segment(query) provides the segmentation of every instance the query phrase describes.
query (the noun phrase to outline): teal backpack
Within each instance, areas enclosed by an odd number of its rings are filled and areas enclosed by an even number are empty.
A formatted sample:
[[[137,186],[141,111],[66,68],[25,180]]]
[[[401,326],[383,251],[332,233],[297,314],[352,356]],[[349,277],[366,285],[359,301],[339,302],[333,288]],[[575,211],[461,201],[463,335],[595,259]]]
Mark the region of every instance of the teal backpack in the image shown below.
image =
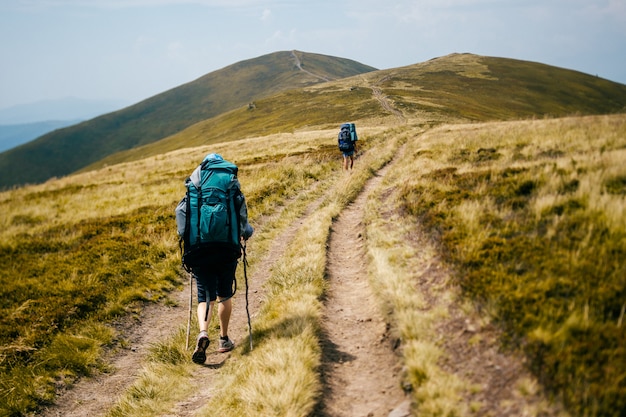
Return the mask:
[[[239,210],[236,206],[235,200],[241,193],[237,176],[238,169],[236,165],[221,159],[210,159],[204,161],[185,182],[187,193],[176,209],[176,215],[178,231],[183,244],[182,251],[182,262],[185,269],[189,270],[200,265],[207,260],[234,261],[241,256],[241,249],[239,237]]]

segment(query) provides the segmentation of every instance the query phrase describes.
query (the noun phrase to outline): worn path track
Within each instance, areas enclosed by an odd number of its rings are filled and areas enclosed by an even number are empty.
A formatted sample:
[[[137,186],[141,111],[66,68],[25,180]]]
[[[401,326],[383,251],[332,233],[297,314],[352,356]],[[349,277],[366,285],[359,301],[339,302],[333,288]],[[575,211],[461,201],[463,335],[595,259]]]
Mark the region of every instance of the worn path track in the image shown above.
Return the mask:
[[[153,305],[147,305],[137,317],[124,319],[124,323],[120,323],[120,329],[124,336],[126,348],[122,348],[108,355],[109,365],[112,372],[98,375],[92,378],[84,378],[72,388],[60,393],[55,404],[38,414],[44,417],[78,417],[103,415],[116,403],[119,394],[124,392],[135,380],[141,372],[141,365],[149,351],[150,345],[156,341],[168,338],[176,328],[187,321],[188,314],[188,289],[186,284],[186,290],[172,293],[171,297],[175,302],[175,306]]]
[[[154,342],[168,337],[188,319],[189,293],[189,285],[187,279],[184,289],[170,294],[176,305],[170,308],[163,305],[147,305],[138,317],[128,320],[121,330],[129,348],[118,350],[110,355],[111,372],[91,378],[84,378],[72,388],[60,393],[55,404],[42,411],[39,415],[46,417],[64,417],[103,416],[115,404],[119,397],[135,380],[139,375],[150,346]],[[254,327],[254,316],[260,308],[263,298],[263,285],[270,275],[273,265],[284,253],[288,245],[309,216],[316,210],[323,200],[324,195],[310,204],[303,215],[292,223],[283,233],[273,240],[268,252],[255,268],[256,272],[249,277],[249,309]],[[196,411],[203,407],[213,394],[213,382],[218,370],[230,354],[221,354],[214,352],[214,340],[207,351],[208,355],[205,366],[198,366],[194,372],[193,378],[198,389],[192,396],[178,403],[168,416],[184,417],[194,415]],[[239,289],[233,300],[233,312],[231,317],[230,330],[231,336],[237,344],[248,343],[247,320],[245,305],[245,283],[238,282]],[[196,330],[192,328],[190,346],[194,343]],[[194,315],[196,299],[194,284]]]
[[[383,177],[378,175],[368,182],[364,190],[355,201],[346,208],[333,225],[328,256],[327,272],[329,287],[323,324],[326,338],[323,344],[324,366],[323,375],[326,385],[325,400],[320,414],[326,416],[359,416],[380,417],[389,415],[390,411],[406,405],[405,396],[400,386],[401,365],[394,351],[385,323],[378,312],[376,300],[368,284],[366,251],[364,239],[365,232],[363,223],[364,209],[368,194]]]
[[[252,319],[252,325],[254,328],[254,317],[261,306],[263,295],[263,285],[270,276],[273,266],[286,250],[288,245],[292,240],[309,215],[315,211],[323,199],[319,198],[309,206],[303,216],[295,221],[281,234],[274,240],[267,254],[256,268],[256,273],[249,277],[249,309]],[[205,366],[199,366],[193,377],[195,385],[199,387],[193,396],[179,403],[172,414],[166,417],[178,417],[193,416],[197,410],[201,409],[212,395],[214,386],[211,382],[215,377],[216,371],[230,354],[209,353],[215,346],[210,344]],[[247,319],[245,307],[244,283],[240,283],[238,291],[234,299],[229,333],[237,344],[250,343],[247,331]]]
[[[368,195],[379,185],[388,168],[384,168],[368,182],[363,191],[353,203],[346,207],[332,227],[327,256],[328,291],[325,298],[322,376],[324,386],[323,401],[313,415],[317,417],[388,417],[410,416],[409,401],[400,386],[401,365],[389,336],[388,327],[376,310],[377,304],[368,284],[363,218]],[[432,306],[448,305],[450,320],[441,323],[436,332],[446,341],[441,345],[445,352],[441,366],[450,372],[481,387],[466,402],[481,405],[479,415],[520,416],[566,416],[559,408],[549,407],[537,387],[524,396],[518,395],[520,380],[530,381],[520,359],[498,351],[494,329],[490,326],[481,326],[478,319],[459,309],[449,297],[443,297],[432,287],[448,286],[450,272],[443,268],[433,248],[433,256],[424,258],[425,269],[416,279],[416,288],[422,292]],[[187,283],[185,290],[171,294],[177,302],[176,307],[148,306],[140,316],[128,323],[126,332],[129,348],[119,351],[111,362],[114,371],[81,382],[58,397],[57,403],[40,414],[45,417],[68,416],[97,416],[105,414],[140,373],[143,361],[152,342],[169,336],[188,319],[189,288]],[[263,300],[263,284],[269,277],[274,263],[281,257],[300,228],[323,200],[323,196],[310,204],[306,212],[273,241],[266,255],[257,265],[250,279],[250,309],[253,319]],[[218,369],[229,354],[210,353],[206,366],[198,366],[193,376],[199,389],[190,397],[178,403],[166,417],[192,416],[205,405],[213,393],[214,382]],[[231,321],[231,335],[238,344],[248,343],[247,320],[245,313],[244,284],[240,283]],[[423,240],[406,243],[415,245],[416,256],[422,258],[429,240],[425,235]]]

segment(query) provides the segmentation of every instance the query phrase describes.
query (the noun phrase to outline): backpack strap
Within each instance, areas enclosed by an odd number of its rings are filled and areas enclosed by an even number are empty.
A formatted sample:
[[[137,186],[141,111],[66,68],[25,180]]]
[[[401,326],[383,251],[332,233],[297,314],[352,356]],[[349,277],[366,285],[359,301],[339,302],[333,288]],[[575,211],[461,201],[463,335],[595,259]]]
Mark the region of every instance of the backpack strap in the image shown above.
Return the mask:
[[[186,182],[187,187],[186,198],[186,209],[185,214],[186,212],[185,221],[185,230],[183,234],[179,239],[179,246],[181,253],[181,260],[183,267],[187,272],[191,272],[189,268],[188,268],[183,261],[184,260],[184,256],[183,241],[187,247],[190,238],[190,219],[191,205],[188,185],[189,187],[190,178],[188,178]]]

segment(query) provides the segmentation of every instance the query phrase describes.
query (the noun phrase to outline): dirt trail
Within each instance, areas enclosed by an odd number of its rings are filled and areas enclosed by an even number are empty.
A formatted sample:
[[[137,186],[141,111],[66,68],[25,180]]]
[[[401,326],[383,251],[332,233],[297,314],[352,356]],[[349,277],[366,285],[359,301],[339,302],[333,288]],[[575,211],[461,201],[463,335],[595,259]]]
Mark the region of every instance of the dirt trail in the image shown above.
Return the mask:
[[[319,75],[311,72],[303,68],[300,60],[295,51],[291,51],[291,55],[295,62],[296,67],[301,71],[306,73],[316,78],[318,78],[325,81],[330,81],[332,80],[322,75]]]
[[[324,384],[323,401],[313,415],[317,417],[405,417],[410,415],[410,401],[400,387],[402,367],[399,357],[394,352],[387,325],[378,314],[374,297],[368,285],[363,218],[367,196],[383,179],[386,167],[368,182],[359,197],[343,211],[332,227],[327,256],[327,275],[329,287],[325,302],[322,378]],[[518,389],[520,382],[533,380],[525,374],[523,363],[519,358],[504,354],[498,350],[497,333],[489,326],[481,326],[477,318],[469,316],[445,296],[431,289],[450,284],[450,272],[443,268],[433,249],[434,256],[423,260],[429,265],[416,280],[416,285],[433,306],[447,304],[450,312],[450,320],[441,323],[437,332],[444,341],[445,359],[441,365],[448,371],[481,387],[466,401],[481,405],[479,416],[517,416],[526,415],[561,416],[565,414],[547,405],[538,388],[526,382],[527,390],[534,391],[521,396]],[[170,336],[188,317],[189,289],[186,283],[184,290],[171,295],[177,302],[177,306],[149,305],[138,318],[128,320],[124,332],[130,348],[116,352],[111,358],[112,372],[82,381],[58,397],[57,403],[41,413],[43,417],[102,415],[114,405],[118,397],[138,376],[150,343]],[[306,212],[273,241],[267,255],[255,266],[255,271],[249,278],[249,296],[252,325],[263,299],[263,285],[270,275],[273,265],[282,255],[300,228],[323,200],[323,196],[310,204]],[[229,354],[209,353],[206,366],[198,366],[193,372],[199,388],[192,396],[177,404],[167,417],[193,416],[211,397],[217,371]],[[245,284],[240,282],[231,320],[231,336],[237,344],[248,343],[247,320],[245,309]],[[420,252],[428,245],[427,237],[423,236],[410,243]],[[192,328],[192,344],[196,333]]]
[[[399,123],[403,124],[407,122],[407,120],[402,112],[395,107],[393,105],[386,95],[384,95],[383,90],[378,86],[389,78],[389,76],[378,80],[375,84],[370,86],[373,96],[379,103],[384,110],[393,115],[397,118]]]
[[[346,207],[334,224],[330,239],[327,269],[329,285],[323,326],[326,337],[323,343],[323,376],[325,384],[325,401],[320,412],[321,416],[354,416],[383,417],[395,409],[397,416],[409,415],[399,410],[408,410],[408,404],[400,385],[401,364],[393,349],[388,333],[386,324],[378,313],[375,298],[368,284],[363,218],[365,204],[368,194],[383,177],[378,176],[368,182],[364,190],[354,202]]]
[[[307,217],[315,211],[323,199],[319,198],[308,207],[303,216],[292,223],[285,231],[272,241],[272,244],[266,255],[256,268],[256,272],[249,277],[249,309],[253,327],[254,325],[254,316],[258,313],[263,297],[263,286],[269,277],[273,266],[285,251],[288,245],[293,239],[300,228],[305,222]],[[182,417],[195,415],[196,411],[203,407],[212,395],[213,390],[211,381],[215,376],[217,370],[230,354],[210,353],[215,346],[209,345],[207,360],[204,366],[199,366],[193,377],[193,384],[200,388],[193,396],[178,404],[173,413],[164,417]],[[247,331],[247,319],[245,307],[245,292],[244,283],[238,283],[239,289],[233,300],[233,309],[229,329],[230,336],[238,346],[244,343],[249,343],[249,335]]]
[[[120,394],[124,392],[140,374],[142,365],[152,343],[161,339],[169,337],[180,325],[188,321],[189,291],[189,281],[187,280],[183,290],[172,293],[170,297],[175,303],[174,307],[150,304],[136,317],[119,324],[119,329],[129,348],[112,352],[107,356],[112,372],[89,378],[84,378],[71,388],[59,393],[56,402],[38,414],[44,417],[95,417],[103,415],[115,404]],[[254,316],[258,311],[263,298],[263,285],[269,277],[274,263],[281,257],[299,229],[305,222],[307,217],[315,211],[323,200],[323,196],[309,205],[303,216],[295,221],[281,234],[274,240],[266,255],[255,268],[256,272],[249,276],[249,309],[254,327]],[[230,355],[214,352],[214,340],[207,351],[207,360],[204,366],[198,366],[193,377],[199,389],[194,395],[177,404],[170,416],[180,417],[193,415],[199,409],[203,407],[212,395],[212,381],[220,367]],[[245,305],[245,283],[239,281],[237,293],[233,299],[233,309],[230,325],[230,337],[238,344],[249,343]],[[190,346],[194,343],[197,329],[191,328]],[[269,219],[262,220],[257,233]],[[194,286],[194,314],[197,299]]]
[[[170,298],[175,301],[176,305],[172,307],[161,305],[148,304],[138,316],[125,319],[123,323],[118,323],[119,329],[123,335],[127,347],[108,354],[107,362],[112,369],[110,373],[101,374],[91,378],[84,378],[70,389],[60,393],[55,404],[42,411],[38,415],[46,417],[72,417],[97,416],[103,414],[114,405],[119,394],[125,391],[135,380],[141,371],[141,365],[147,354],[152,343],[169,337],[176,328],[182,323],[186,323],[188,315],[188,289],[186,284],[185,290],[172,293]]]

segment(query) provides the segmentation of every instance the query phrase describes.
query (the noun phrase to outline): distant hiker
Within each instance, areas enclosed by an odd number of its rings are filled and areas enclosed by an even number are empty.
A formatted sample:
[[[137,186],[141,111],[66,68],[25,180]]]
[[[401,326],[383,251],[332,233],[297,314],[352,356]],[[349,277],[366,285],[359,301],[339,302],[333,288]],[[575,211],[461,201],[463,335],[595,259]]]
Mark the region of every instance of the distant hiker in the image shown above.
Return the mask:
[[[339,149],[342,153],[343,157],[343,170],[353,169],[354,160],[354,156],[357,150],[356,147],[356,143],[358,139],[354,123],[343,123],[340,127],[340,131],[338,135],[338,143]]]
[[[232,309],[233,286],[237,264],[247,239],[251,237],[254,231],[248,222],[247,206],[237,176],[238,169],[236,165],[223,159],[221,155],[212,153],[206,156],[202,162],[184,182],[188,192],[175,209],[178,233],[184,246],[182,260],[184,268],[192,274],[197,284],[197,314],[200,331],[196,341],[196,347],[192,357],[193,362],[203,364],[206,359],[206,350],[210,342],[207,331],[214,309],[215,301],[218,300],[218,316],[220,324],[219,352],[228,352],[234,348],[234,342],[228,338],[228,327]],[[207,310],[207,297],[209,302]]]

